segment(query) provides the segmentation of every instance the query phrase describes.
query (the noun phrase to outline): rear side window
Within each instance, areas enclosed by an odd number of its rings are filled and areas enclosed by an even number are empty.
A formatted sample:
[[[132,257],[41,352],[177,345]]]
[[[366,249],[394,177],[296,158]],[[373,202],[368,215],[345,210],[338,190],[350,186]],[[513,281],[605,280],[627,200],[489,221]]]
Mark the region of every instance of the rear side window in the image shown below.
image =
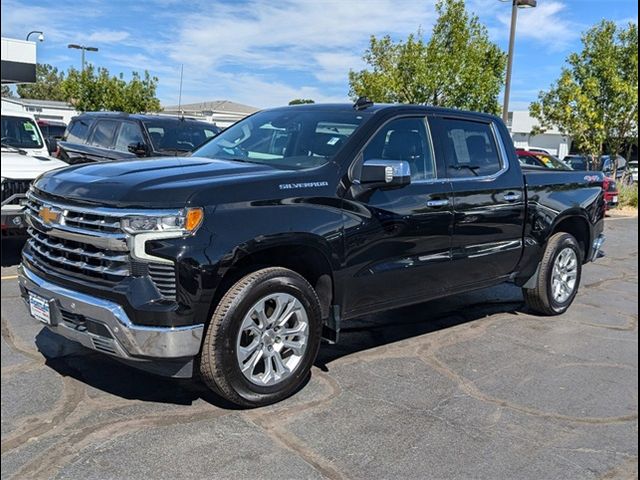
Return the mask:
[[[442,127],[441,136],[443,143],[445,160],[449,176],[454,178],[465,177],[486,176],[498,173],[503,168],[493,132],[490,124],[456,119],[442,119]]]
[[[145,141],[140,128],[137,123],[127,122],[123,122],[120,127],[116,140],[115,149],[119,151],[128,152],[128,147],[131,145],[144,144]]]
[[[78,143],[82,144],[87,143],[88,132],[91,125],[90,121],[83,119],[76,119],[71,122],[68,128],[66,135],[66,141],[73,143]]]
[[[98,120],[93,130],[89,143],[91,145],[104,148],[112,148],[114,141],[114,137],[118,124],[118,122],[111,120]]]

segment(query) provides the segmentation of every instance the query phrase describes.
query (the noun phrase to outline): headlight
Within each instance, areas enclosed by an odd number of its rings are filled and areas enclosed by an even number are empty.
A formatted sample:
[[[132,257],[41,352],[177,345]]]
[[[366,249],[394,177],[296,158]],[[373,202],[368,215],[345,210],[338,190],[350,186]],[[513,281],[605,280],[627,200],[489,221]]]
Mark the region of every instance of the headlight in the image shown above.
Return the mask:
[[[135,234],[140,233],[167,232],[177,232],[185,234],[194,233],[202,222],[204,214],[202,208],[188,208],[176,215],[162,216],[155,216],[149,215],[126,217],[122,220],[122,228],[129,233]]]

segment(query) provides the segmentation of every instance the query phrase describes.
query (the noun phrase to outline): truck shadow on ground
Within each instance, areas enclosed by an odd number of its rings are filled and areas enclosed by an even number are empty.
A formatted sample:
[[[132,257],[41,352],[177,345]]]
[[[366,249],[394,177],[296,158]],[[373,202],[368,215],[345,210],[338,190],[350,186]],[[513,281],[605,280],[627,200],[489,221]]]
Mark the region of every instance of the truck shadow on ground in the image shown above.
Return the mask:
[[[501,286],[403,308],[347,322],[342,329],[340,343],[334,345],[322,344],[315,366],[330,374],[332,362],[342,357],[414,337],[420,336],[484,318],[496,314],[512,313],[516,314],[524,308],[519,288],[508,285]],[[200,399],[220,408],[239,409],[210,391],[198,379],[182,380],[161,377],[132,368],[105,355],[99,354],[73,343],[43,328],[36,338],[36,344],[46,359],[46,364],[61,375],[71,377],[86,384],[89,396],[107,393],[125,399],[169,404],[190,405]],[[67,347],[52,349],[52,345],[60,346],[60,342],[66,342]]]

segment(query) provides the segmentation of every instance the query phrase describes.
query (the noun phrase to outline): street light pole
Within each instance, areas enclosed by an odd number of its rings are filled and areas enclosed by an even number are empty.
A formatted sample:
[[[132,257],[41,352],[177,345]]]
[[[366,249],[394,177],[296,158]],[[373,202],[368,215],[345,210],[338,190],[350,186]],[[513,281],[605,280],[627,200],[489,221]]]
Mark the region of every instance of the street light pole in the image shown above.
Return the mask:
[[[96,52],[100,50],[96,47],[92,47],[83,45],[74,44],[70,44],[69,43],[68,48],[81,50],[81,73],[84,72],[85,68],[85,52],[87,51]]]
[[[510,35],[508,53],[504,95],[503,112],[503,119],[506,124],[508,121],[508,115],[511,85],[513,60],[514,54],[516,28],[518,8],[536,7],[537,3],[537,0],[512,0],[512,10],[510,30]]]

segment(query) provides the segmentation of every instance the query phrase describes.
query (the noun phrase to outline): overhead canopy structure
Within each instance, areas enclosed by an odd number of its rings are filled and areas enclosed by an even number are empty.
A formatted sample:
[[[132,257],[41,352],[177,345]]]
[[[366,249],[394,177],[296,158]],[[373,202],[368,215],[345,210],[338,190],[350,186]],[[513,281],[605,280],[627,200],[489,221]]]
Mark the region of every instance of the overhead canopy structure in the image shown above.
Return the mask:
[[[6,38],[1,38],[1,84],[29,83],[36,83],[36,46],[35,42]]]

